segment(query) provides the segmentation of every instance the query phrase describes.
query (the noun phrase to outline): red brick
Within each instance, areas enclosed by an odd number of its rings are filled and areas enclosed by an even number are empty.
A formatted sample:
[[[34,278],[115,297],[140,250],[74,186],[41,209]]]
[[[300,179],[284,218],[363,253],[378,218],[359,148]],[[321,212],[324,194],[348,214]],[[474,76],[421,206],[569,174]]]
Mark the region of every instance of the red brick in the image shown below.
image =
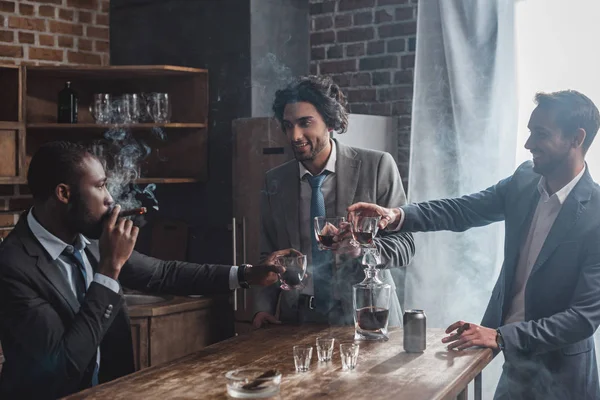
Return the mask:
[[[376,95],[377,93],[375,89],[358,89],[354,90],[348,90],[348,101],[352,103],[369,102],[376,101]]]
[[[415,52],[416,50],[416,37],[413,37],[408,39],[408,51],[411,52]]]
[[[406,101],[401,101],[393,102],[392,105],[392,111],[393,115],[411,115],[412,111],[412,100],[404,100]]]
[[[350,86],[350,74],[342,74],[338,75],[329,75],[332,79],[338,86],[342,87],[346,87]]]
[[[87,37],[97,38],[100,39],[109,40],[109,29],[107,28],[88,26],[87,29]]]
[[[312,75],[317,75],[318,73],[318,65],[316,63],[312,63],[310,64],[309,73]]]
[[[381,54],[385,52],[385,42],[383,41],[375,41],[371,42],[367,42],[367,53],[368,55],[372,55]]]
[[[327,51],[327,58],[330,59],[334,59],[343,58],[343,46],[341,45],[333,45],[335,46],[330,46]]]
[[[14,32],[12,31],[0,30],[0,42],[13,42],[14,40]]]
[[[5,17],[2,15],[0,15],[0,26],[4,26]]]
[[[350,75],[350,86],[356,87],[361,86],[369,86],[371,83],[371,77],[369,73],[355,73]]]
[[[19,43],[30,44],[34,44],[35,42],[35,36],[33,33],[25,32],[20,32],[19,31],[18,36]]]
[[[311,48],[311,60],[321,60],[325,59],[325,48],[323,47],[314,47],[316,48]]]
[[[87,11],[81,11],[81,10],[78,12],[79,16],[79,20],[77,20],[81,23],[91,23],[92,21],[92,13]]]
[[[51,35],[40,35],[39,38],[39,44],[42,46],[54,47],[55,45],[55,36]]]
[[[8,204],[8,209],[17,211],[26,210],[30,208],[33,204],[33,198],[31,197],[25,197],[21,198],[10,198]]]
[[[11,196],[15,195],[15,185],[6,185],[2,184],[4,185],[0,185],[0,196]]]
[[[73,10],[65,9],[59,9],[59,18],[66,21],[73,22],[75,19],[75,14]]]
[[[401,57],[401,66],[403,69],[414,68],[415,64],[415,56],[414,54],[412,55],[405,55]]]
[[[46,31],[46,26],[44,19],[28,18],[18,17],[11,16],[9,19],[9,27],[19,29],[25,30]]]
[[[416,22],[403,22],[399,23],[381,26],[378,28],[379,32],[379,36],[382,38],[401,36],[414,35],[416,32]]]
[[[98,52],[109,52],[110,48],[110,46],[109,42],[101,41],[95,41],[95,51]]]
[[[49,49],[45,48],[29,47],[29,59],[36,60],[44,60],[49,61],[62,62],[64,58],[64,52],[61,50]]]
[[[40,6],[39,7],[38,12],[39,16],[48,17],[55,17],[56,15],[56,9],[54,6],[42,5]]]
[[[26,16],[30,16],[34,15],[34,7],[33,5],[25,4],[19,4],[19,13],[22,15]]]
[[[407,84],[412,84],[414,81],[413,71],[411,70],[405,70],[401,71],[396,71],[394,75],[394,84],[398,85]]]
[[[109,0],[100,0],[102,1],[100,9],[101,12],[105,13],[109,13],[110,9],[110,4]]]
[[[367,58],[363,58],[360,60],[359,67],[361,71],[382,69],[397,68],[398,64],[397,56],[388,55],[386,56],[373,57]]]
[[[17,220],[18,218],[18,213],[13,214],[14,213],[6,214],[2,213],[4,214],[0,214],[0,227],[11,227],[15,225],[15,214],[17,215]]]
[[[22,58],[23,56],[23,48],[22,46],[0,45],[0,56],[5,57]]]
[[[361,12],[354,14],[353,20],[355,26],[362,25],[367,25],[372,23],[373,21],[373,15],[371,11],[366,11],[368,12]]]
[[[350,44],[346,46],[346,56],[349,57],[356,57],[364,55],[366,53],[365,48],[365,44],[363,43],[356,43],[354,44]]]
[[[335,8],[335,1],[324,1],[326,2],[317,3],[313,3],[309,5],[309,11],[310,15],[312,15],[330,13],[334,12]]]
[[[10,13],[15,12],[15,3],[12,1],[0,1],[0,12],[6,12]]]
[[[58,5],[62,4],[62,0],[34,0],[38,3],[43,3],[60,4]]]
[[[79,38],[78,41],[78,50],[83,51],[92,51],[92,41],[87,39]]]
[[[373,39],[374,35],[374,29],[371,27],[364,28],[356,28],[347,30],[337,31],[337,42],[340,43],[354,42],[367,41]]]
[[[58,39],[58,46],[62,48],[73,48],[74,44],[74,38],[69,36],[59,36]]]
[[[371,74],[372,78],[372,83],[374,86],[383,85],[389,85],[391,82],[391,73],[388,71],[384,71],[382,72],[374,72]]]
[[[368,105],[364,104],[356,103],[351,103],[353,104],[349,104],[350,110],[351,113],[356,114],[367,114],[369,113],[369,109]]]
[[[408,100],[412,99],[413,93],[413,87],[395,87],[379,89],[378,94],[378,100],[382,102],[397,100]]]
[[[338,11],[345,11],[358,9],[369,8],[374,7],[375,3],[375,0],[339,0]]]
[[[319,68],[321,74],[330,74],[348,72],[356,71],[356,60],[341,60],[339,61],[331,61],[321,62]]]
[[[369,105],[369,112],[372,116],[373,115],[389,116],[393,114],[391,112],[392,108],[390,103],[374,103]]]
[[[395,19],[398,21],[402,21],[413,20],[414,18],[414,14],[413,7],[399,7],[401,8],[396,8],[395,13]]]
[[[336,15],[335,18],[335,28],[343,28],[350,27],[352,24],[352,14],[345,14],[341,15]]]
[[[331,31],[325,31],[321,32],[311,33],[310,38],[310,45],[313,46],[324,44],[329,44],[334,42],[335,40],[335,32],[330,30]]]
[[[395,39],[388,41],[387,46],[387,52],[389,53],[393,53],[404,52],[406,49],[406,41],[403,37],[399,39]]]
[[[97,12],[95,22],[96,20],[96,25],[100,25],[107,26],[109,25],[109,15],[107,14],[100,14],[98,13]]]
[[[379,24],[387,22],[393,21],[394,18],[392,14],[390,14],[387,10],[383,9],[376,11],[375,16],[375,23]]]
[[[317,30],[316,31],[329,29],[333,27],[333,17],[331,16],[323,16],[319,17],[315,17],[314,20],[314,30]]]
[[[102,65],[102,59],[100,55],[96,54],[76,52],[68,51],[68,62],[76,64],[85,64]]]
[[[397,5],[408,4],[410,0],[378,0],[377,3],[378,7],[379,6]]]
[[[63,22],[49,21],[50,32],[68,35],[81,36],[83,35],[83,26],[81,25]]]
[[[86,9],[97,10],[98,8],[98,4],[97,0],[67,0],[67,6],[79,9]]]

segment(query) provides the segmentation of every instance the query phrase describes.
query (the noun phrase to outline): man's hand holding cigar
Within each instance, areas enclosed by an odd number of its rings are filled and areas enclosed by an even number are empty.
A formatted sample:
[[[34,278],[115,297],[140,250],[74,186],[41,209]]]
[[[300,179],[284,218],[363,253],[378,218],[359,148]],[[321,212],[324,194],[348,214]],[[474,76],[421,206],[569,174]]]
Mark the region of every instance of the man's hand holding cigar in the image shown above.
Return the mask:
[[[497,337],[497,331],[493,329],[462,321],[458,321],[448,327],[445,332],[452,335],[442,338],[442,343],[449,343],[448,349],[464,350],[470,347],[476,346],[489,348],[494,350],[498,350]]]

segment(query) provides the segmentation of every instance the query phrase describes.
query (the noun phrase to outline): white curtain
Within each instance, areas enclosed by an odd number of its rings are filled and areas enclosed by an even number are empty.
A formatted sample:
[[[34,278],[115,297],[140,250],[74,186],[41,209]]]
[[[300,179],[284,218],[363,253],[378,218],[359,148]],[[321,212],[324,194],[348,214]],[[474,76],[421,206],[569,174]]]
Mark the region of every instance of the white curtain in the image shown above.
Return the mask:
[[[420,0],[419,4],[410,165],[408,195],[411,202],[458,196],[485,189],[514,171],[517,131],[517,103],[515,74],[514,5],[512,0]],[[464,233],[441,232],[416,234],[417,255],[407,271],[406,308],[423,308],[427,315],[428,327],[444,328],[459,319],[480,323],[503,259],[503,224],[494,224],[487,227],[473,229]],[[497,382],[501,360],[496,360],[493,366],[484,372],[484,398],[490,398]]]

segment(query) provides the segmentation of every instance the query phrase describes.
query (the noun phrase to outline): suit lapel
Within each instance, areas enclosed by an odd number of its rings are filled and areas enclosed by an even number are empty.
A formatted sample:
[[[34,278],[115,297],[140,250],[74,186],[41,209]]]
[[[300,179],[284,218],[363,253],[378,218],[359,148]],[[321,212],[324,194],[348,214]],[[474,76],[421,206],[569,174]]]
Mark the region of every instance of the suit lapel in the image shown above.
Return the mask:
[[[530,274],[532,275],[536,273],[548,259],[557,247],[569,233],[576,224],[585,208],[584,204],[591,199],[593,182],[587,169],[584,175],[566,199],[544,243]]]
[[[27,213],[24,212],[15,228],[17,234],[21,240],[26,250],[30,256],[36,258],[36,265],[42,274],[49,282],[59,294],[64,303],[76,314],[80,307],[79,303],[67,281],[60,272],[58,267],[54,264],[42,246],[34,236],[27,223]]]
[[[351,147],[343,145],[336,140],[337,153],[336,168],[337,181],[336,198],[336,216],[346,216],[347,209],[353,202],[358,185],[361,162],[357,157],[357,153]]]

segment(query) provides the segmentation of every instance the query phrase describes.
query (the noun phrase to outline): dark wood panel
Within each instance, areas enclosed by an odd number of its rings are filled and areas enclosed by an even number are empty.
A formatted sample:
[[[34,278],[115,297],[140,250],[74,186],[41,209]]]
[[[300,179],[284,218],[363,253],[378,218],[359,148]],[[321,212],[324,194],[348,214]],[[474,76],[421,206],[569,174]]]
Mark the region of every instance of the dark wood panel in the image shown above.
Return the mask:
[[[0,82],[2,107],[0,107],[0,121],[19,121],[19,87],[20,83],[19,76],[19,68],[14,66],[0,66]]]
[[[446,335],[442,329],[428,329],[427,334],[427,350],[423,353],[406,353],[402,348],[402,329],[392,329],[388,342],[360,342],[360,351],[357,368],[351,372],[342,371],[339,352],[339,341],[353,341],[353,327],[323,327],[307,325],[302,327],[294,326],[282,326],[260,330],[213,345],[181,360],[158,367],[152,367],[140,372],[69,397],[67,399],[101,399],[109,397],[116,400],[134,398],[227,399],[225,374],[228,370],[244,367],[251,367],[265,370],[275,368],[283,373],[280,398],[291,399],[329,398],[334,399],[384,399],[439,400],[454,399],[492,359],[491,349],[474,348],[464,351],[448,351],[440,339]],[[310,370],[305,373],[295,373],[291,346],[298,344],[314,344],[316,337],[325,335],[334,336],[337,340],[332,363],[319,363],[314,349]]]
[[[1,151],[0,160],[0,176],[5,177],[17,177],[18,147],[18,130],[0,130],[0,147]]]
[[[148,318],[131,318],[130,324],[133,343],[134,363],[136,371],[149,367],[149,341]]]

